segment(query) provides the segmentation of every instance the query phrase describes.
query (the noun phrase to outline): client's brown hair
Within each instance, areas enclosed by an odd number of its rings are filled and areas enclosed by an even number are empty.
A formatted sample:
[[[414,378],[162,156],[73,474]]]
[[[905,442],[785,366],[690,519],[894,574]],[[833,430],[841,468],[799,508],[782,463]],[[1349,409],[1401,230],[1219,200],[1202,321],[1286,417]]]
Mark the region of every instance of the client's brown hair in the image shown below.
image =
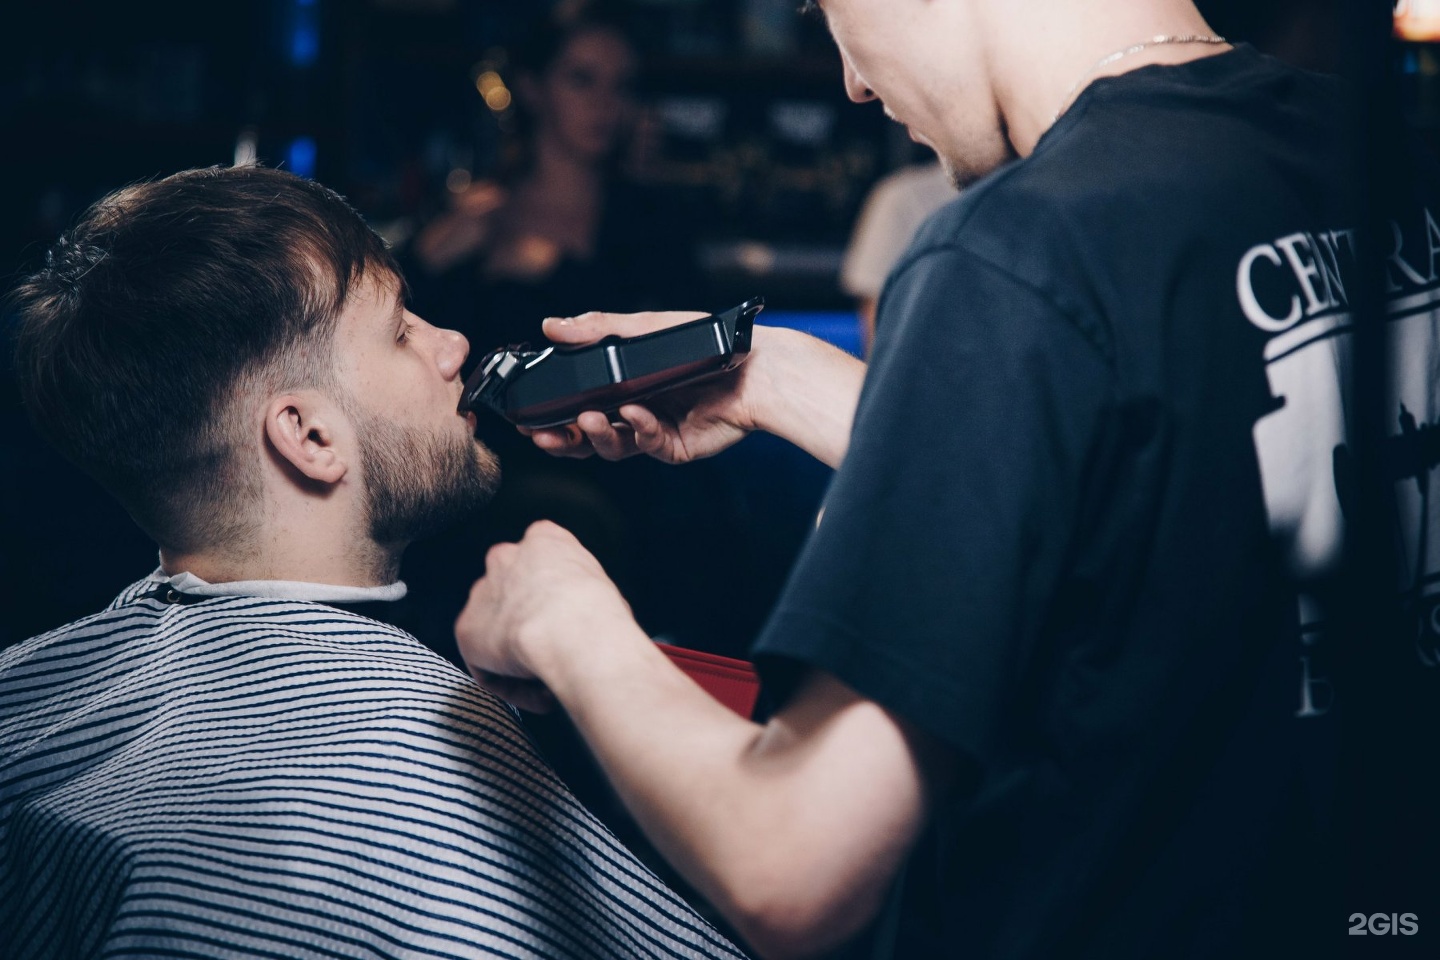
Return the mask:
[[[369,269],[398,284],[400,272],[384,243],[338,193],[277,169],[247,166],[192,170],[122,189],[95,203],[48,253],[45,266],[14,290],[16,374],[28,412],[42,434],[117,497],[143,529],[164,547],[182,551],[242,541],[254,530],[260,489],[258,465],[235,454],[251,439],[250,405],[261,392],[330,384],[333,380],[332,340],[336,321],[354,283]]]

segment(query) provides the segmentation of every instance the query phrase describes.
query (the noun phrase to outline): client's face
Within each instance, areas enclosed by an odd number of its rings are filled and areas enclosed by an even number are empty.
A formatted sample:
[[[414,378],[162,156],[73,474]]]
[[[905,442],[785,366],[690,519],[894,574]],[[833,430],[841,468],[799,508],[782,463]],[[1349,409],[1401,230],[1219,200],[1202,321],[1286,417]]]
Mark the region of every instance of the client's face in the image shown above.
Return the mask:
[[[474,416],[456,412],[462,386],[460,370],[470,347],[459,332],[435,328],[404,308],[391,285],[365,281],[348,302],[336,332],[338,357],[346,408],[355,429],[371,536],[378,544],[403,544],[439,530],[490,498],[499,482],[499,466],[494,453],[473,438]]]

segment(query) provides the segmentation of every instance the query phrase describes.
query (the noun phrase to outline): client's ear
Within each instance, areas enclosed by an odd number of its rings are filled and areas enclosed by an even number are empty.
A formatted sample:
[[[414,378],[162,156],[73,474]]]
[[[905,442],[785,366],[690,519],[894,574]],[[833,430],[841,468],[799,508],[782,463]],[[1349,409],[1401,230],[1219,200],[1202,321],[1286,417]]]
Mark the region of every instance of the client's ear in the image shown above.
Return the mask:
[[[291,393],[275,397],[266,408],[265,429],[267,439],[277,453],[303,475],[315,481],[330,484],[338,483],[347,472],[348,466],[341,450],[337,447],[334,418],[336,414],[332,406],[322,403],[316,395],[304,393]]]

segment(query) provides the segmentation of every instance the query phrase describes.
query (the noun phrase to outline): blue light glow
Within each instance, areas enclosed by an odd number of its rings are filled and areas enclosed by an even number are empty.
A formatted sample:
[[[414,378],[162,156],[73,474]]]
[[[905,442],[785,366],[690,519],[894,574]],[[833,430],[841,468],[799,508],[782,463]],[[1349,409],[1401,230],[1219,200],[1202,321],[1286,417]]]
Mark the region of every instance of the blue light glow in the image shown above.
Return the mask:
[[[321,40],[320,33],[320,13],[318,0],[288,0],[284,20],[285,27],[284,36],[286,55],[293,66],[303,68],[312,66],[319,58]]]
[[[290,142],[286,155],[286,167],[295,175],[308,179],[313,179],[316,171],[317,147],[313,138],[301,136]]]
[[[860,327],[856,314],[848,311],[802,311],[766,310],[757,319],[757,323],[787,327],[811,334],[857,356],[861,355]]]
[[[319,51],[319,32],[313,24],[301,23],[295,25],[290,36],[289,52],[291,63],[298,67],[306,67],[311,65],[318,59]]]

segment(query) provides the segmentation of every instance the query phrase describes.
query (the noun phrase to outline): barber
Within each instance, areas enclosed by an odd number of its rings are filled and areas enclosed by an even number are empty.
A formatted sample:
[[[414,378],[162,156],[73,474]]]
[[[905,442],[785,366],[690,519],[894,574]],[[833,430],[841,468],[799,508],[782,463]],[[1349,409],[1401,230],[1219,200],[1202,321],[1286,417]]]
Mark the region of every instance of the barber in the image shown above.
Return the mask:
[[[757,326],[750,359],[725,379],[620,410],[623,428],[596,411],[533,440],[554,455],[651,456],[677,464],[714,454],[757,429],[788,439],[837,470],[822,517],[753,653],[778,710],[764,725],[736,718],[678,672],[648,639],[596,562],[561,528],[537,523],[520,543],[495,546],[456,626],[461,652],[480,681],[523,707],[568,710],[631,812],[667,858],[766,956],[817,953],[858,933],[898,889],[898,955],[1005,957],[1235,956],[1273,941],[1295,955],[1315,936],[1316,833],[1298,757],[1324,751],[1325,718],[1302,714],[1296,595],[1274,511],[1289,484],[1325,490],[1336,366],[1311,353],[1302,382],[1271,381],[1267,331],[1249,322],[1235,278],[1246,251],[1299,233],[1348,226],[1339,86],[1218,38],[1189,1],[824,0],[853,101],[876,99],[940,156],[964,195],[929,220],[886,284],[871,367],[798,333]],[[546,322],[546,335],[563,344],[648,332],[694,314],[590,315]],[[1290,293],[1270,285],[1255,295],[1281,313]]]

